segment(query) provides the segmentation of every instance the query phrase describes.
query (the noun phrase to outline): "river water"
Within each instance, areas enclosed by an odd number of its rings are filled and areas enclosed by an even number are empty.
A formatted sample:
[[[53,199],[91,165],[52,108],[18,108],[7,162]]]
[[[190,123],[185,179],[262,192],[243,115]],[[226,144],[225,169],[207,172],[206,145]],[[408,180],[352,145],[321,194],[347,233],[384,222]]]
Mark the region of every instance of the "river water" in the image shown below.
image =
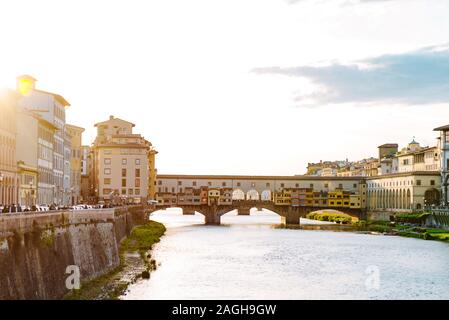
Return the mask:
[[[235,211],[222,216],[223,226],[203,226],[203,215],[183,216],[179,210],[154,212],[151,219],[164,223],[168,228],[166,234],[154,248],[153,255],[159,265],[148,280],[141,280],[129,287],[129,292],[121,299],[449,299],[449,245],[445,243],[400,237],[320,230],[294,230],[273,227],[280,223],[280,217],[268,211],[252,212],[250,216],[237,216]],[[303,225],[316,223],[306,219],[301,219]]]

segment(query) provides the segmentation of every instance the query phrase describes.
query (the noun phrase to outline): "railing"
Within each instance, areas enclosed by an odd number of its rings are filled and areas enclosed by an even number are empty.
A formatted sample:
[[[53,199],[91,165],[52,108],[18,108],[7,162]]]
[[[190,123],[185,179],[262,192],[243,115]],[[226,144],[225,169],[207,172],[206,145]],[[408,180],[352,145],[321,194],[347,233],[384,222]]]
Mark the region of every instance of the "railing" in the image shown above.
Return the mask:
[[[30,211],[12,212],[4,213],[0,212],[0,218],[5,217],[25,216],[34,215],[56,214],[57,213],[69,212],[80,213],[90,211],[88,212],[97,211],[101,212],[100,211],[113,209],[117,209],[125,207],[141,206],[139,205],[131,205],[127,206],[119,206],[107,208],[99,208],[77,209],[60,209],[56,210],[36,211]]]

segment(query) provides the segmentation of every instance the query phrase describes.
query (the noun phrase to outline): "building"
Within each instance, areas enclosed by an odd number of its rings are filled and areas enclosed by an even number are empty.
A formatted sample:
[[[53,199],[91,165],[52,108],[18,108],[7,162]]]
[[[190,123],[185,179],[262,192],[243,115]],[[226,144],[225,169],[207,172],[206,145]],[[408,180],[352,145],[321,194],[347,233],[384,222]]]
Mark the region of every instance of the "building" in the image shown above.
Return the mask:
[[[70,204],[76,204],[80,203],[82,199],[81,194],[81,180],[82,170],[88,170],[82,167],[88,164],[85,162],[83,165],[83,161],[87,161],[88,160],[83,159],[85,155],[83,153],[84,151],[82,147],[82,134],[85,130],[85,129],[74,125],[66,124],[66,130],[71,139],[70,143],[71,145],[70,170],[71,170],[70,177],[70,183],[71,181],[70,190]]]
[[[363,168],[364,168],[364,170],[365,176],[371,177],[372,176],[376,176],[378,175],[379,167],[379,159],[375,158],[369,158],[371,159],[366,159],[366,161]]]
[[[19,200],[19,204],[29,206],[37,204],[38,182],[38,133],[39,121],[38,117],[32,112],[20,107],[17,107],[17,123],[16,148],[17,166],[19,181],[19,189],[18,194]]]
[[[387,143],[378,147],[379,155],[379,159],[390,158],[394,157],[398,151],[398,144],[394,143]]]
[[[397,170],[393,170],[393,173],[399,173],[419,171],[439,171],[441,166],[440,157],[440,151],[438,147],[421,147],[419,143],[414,140],[409,143],[407,147],[398,152],[396,156],[397,158]]]
[[[68,132],[66,125],[65,124],[64,129],[64,133],[63,156],[63,175],[62,198],[62,204],[66,206],[72,204],[73,204],[72,199],[72,194],[74,190],[72,188],[71,174],[72,170],[71,169],[72,149],[71,142],[72,138]]]
[[[151,148],[148,153],[149,172],[148,181],[148,197],[153,200],[156,199],[156,186],[157,174],[157,170],[155,165],[156,155],[158,152],[153,148]]]
[[[422,209],[427,206],[438,205],[440,202],[440,196],[441,180],[439,171],[423,171],[419,172],[406,172],[380,176],[367,178],[368,205],[368,209],[372,211],[392,211],[399,212],[401,211],[408,212]]]
[[[54,124],[39,116],[37,116],[38,122],[38,145],[37,143],[38,151],[37,155],[38,171],[38,195],[37,204],[46,204],[48,205],[53,203],[57,197],[57,187],[54,182],[55,176],[53,168],[54,162],[54,145],[55,133],[58,129]]]
[[[11,90],[0,90],[0,108],[1,112],[0,121],[0,204],[7,205],[18,203],[18,184],[19,186],[17,171],[16,146],[16,108],[17,94]]]
[[[91,148],[88,146],[81,146],[81,179],[80,202],[87,203],[94,202],[95,194],[93,190],[94,183],[93,180],[93,175],[91,174],[93,171],[92,165],[93,165]]]
[[[440,137],[438,139],[438,144],[440,156],[440,165],[441,187],[441,191],[442,199],[441,204],[445,206],[449,205],[448,193],[449,171],[449,125],[440,127],[436,128],[435,127],[434,131],[438,131],[440,133]]]
[[[337,188],[333,191],[328,192],[328,207],[332,208],[333,207],[345,207],[349,208],[350,206],[350,200],[351,192],[344,190],[340,188]]]
[[[156,152],[150,142],[146,140],[139,134],[133,134],[134,123],[110,116],[109,120],[95,124],[97,131],[97,136],[93,145],[93,169],[95,194],[99,201],[106,201],[126,203],[139,203],[147,201],[150,197],[150,185],[155,183],[152,179],[150,174],[151,170],[155,175],[154,160],[151,154]],[[150,165],[153,166],[150,170]]]
[[[41,118],[55,127],[53,139],[52,156],[52,177],[47,181],[54,185],[53,199],[45,203],[54,203],[60,205],[67,205],[69,200],[68,189],[70,186],[70,170],[69,165],[70,159],[67,157],[70,153],[70,147],[66,145],[70,140],[66,135],[65,125],[66,121],[66,108],[70,106],[69,102],[61,95],[54,93],[36,89],[36,79],[27,75],[17,77],[17,91],[21,96],[18,102],[19,106],[39,114]],[[45,194],[44,198],[47,199]]]

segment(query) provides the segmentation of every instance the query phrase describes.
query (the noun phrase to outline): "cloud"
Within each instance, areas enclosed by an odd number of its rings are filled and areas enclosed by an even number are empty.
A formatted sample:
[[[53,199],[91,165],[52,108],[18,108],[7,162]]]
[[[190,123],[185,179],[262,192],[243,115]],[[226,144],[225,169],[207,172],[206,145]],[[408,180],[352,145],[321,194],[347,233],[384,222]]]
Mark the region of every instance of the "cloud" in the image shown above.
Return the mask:
[[[384,55],[347,64],[335,63],[323,66],[303,66],[283,68],[279,67],[257,68],[252,71],[259,74],[279,75],[304,78],[311,81],[317,89],[311,93],[299,93],[294,100],[301,105],[316,105],[330,103],[363,103],[386,102],[411,105],[449,102],[449,45],[428,47],[412,52],[401,54]]]

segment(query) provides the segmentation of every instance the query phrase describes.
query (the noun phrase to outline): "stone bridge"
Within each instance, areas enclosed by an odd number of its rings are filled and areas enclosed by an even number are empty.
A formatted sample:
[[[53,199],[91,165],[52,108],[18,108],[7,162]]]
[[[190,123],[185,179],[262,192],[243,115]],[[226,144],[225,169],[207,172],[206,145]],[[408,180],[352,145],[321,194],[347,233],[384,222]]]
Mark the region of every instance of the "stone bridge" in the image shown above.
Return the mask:
[[[300,225],[300,217],[305,217],[307,213],[319,210],[328,209],[328,207],[304,206],[298,206],[276,205],[270,201],[239,200],[241,201],[233,201],[232,204],[220,205],[215,204],[189,205],[180,205],[176,204],[167,206],[161,205],[157,206],[158,210],[170,208],[180,208],[183,210],[183,214],[188,215],[198,212],[205,216],[205,224],[214,225],[219,225],[221,222],[221,216],[233,210],[238,210],[238,215],[249,215],[252,208],[255,208],[260,211],[263,209],[269,210],[281,216],[282,220],[282,224],[295,225]],[[334,208],[355,217],[360,218],[364,218],[364,210],[359,209],[341,208]]]

